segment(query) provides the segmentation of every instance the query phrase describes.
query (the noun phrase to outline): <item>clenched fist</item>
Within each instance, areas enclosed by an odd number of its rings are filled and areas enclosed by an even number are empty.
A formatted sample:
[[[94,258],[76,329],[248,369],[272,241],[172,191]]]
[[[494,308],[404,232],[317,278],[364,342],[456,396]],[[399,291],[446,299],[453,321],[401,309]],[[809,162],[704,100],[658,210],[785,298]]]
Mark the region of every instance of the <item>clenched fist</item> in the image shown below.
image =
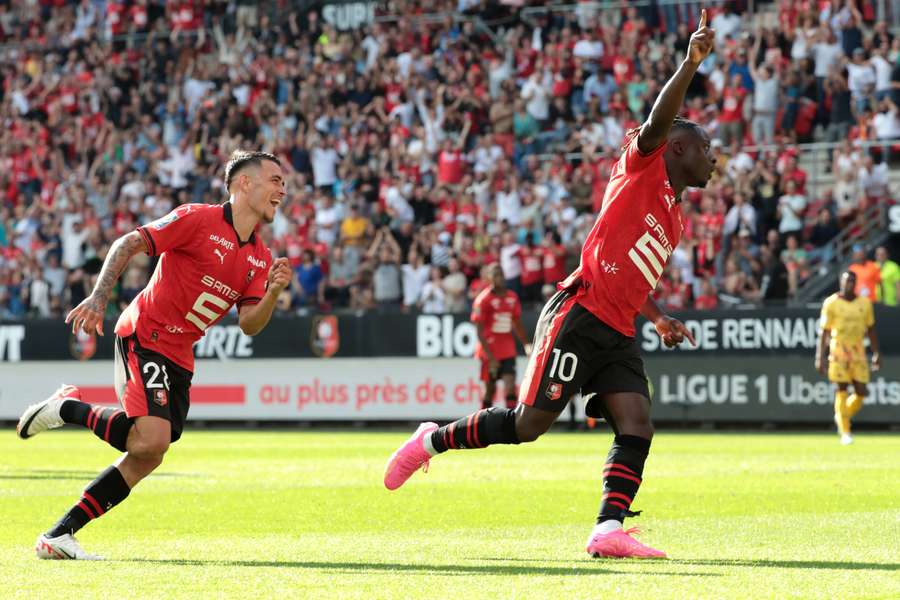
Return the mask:
[[[268,289],[275,294],[278,294],[290,285],[292,277],[292,272],[287,258],[282,257],[275,260],[268,274]]]

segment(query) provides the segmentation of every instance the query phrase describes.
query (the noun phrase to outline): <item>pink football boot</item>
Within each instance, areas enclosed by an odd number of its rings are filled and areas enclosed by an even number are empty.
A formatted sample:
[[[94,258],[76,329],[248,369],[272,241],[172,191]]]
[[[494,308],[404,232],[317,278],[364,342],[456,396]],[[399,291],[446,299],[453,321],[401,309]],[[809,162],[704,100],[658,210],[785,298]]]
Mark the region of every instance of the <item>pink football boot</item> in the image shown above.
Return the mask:
[[[384,484],[387,489],[394,490],[403,485],[415,471],[424,466],[426,473],[431,455],[424,449],[423,442],[424,437],[438,428],[438,424],[431,422],[421,423],[413,435],[396,451],[392,454],[387,464],[384,477]]]
[[[608,533],[592,533],[587,544],[586,551],[595,558],[604,557],[627,558],[667,558],[665,553],[645,545],[636,540],[631,534],[641,533],[638,528],[631,528],[626,530],[618,529]]]

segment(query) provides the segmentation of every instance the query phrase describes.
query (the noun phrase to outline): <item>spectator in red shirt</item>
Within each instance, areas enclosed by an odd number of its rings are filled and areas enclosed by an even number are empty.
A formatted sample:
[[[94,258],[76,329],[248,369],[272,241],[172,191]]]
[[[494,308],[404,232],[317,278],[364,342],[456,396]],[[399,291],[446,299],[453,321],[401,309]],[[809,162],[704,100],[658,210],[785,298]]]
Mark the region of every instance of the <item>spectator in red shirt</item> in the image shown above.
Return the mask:
[[[542,241],[543,255],[543,280],[545,284],[555,285],[566,277],[568,273],[566,266],[567,249],[561,242],[561,238],[558,232],[554,230],[547,230]]]
[[[730,146],[734,140],[742,143],[744,134],[743,118],[744,108],[744,102],[748,92],[743,86],[743,79],[741,75],[736,74],[731,77],[730,85],[723,92],[722,108],[719,114],[719,136],[725,146]]]
[[[718,305],[718,296],[711,280],[702,280],[701,287],[702,292],[696,299],[694,303],[694,307],[699,310],[710,310],[715,309]]]
[[[534,236],[529,232],[526,238],[526,244],[520,248],[520,256],[522,264],[521,285],[522,283],[522,301],[528,303],[538,303],[541,299],[541,289],[544,283],[543,270],[543,258],[544,248],[535,244]]]
[[[454,185],[460,183],[466,168],[463,155],[460,144],[455,144],[449,140],[445,140],[441,151],[438,156],[438,173],[437,180],[439,185]]]

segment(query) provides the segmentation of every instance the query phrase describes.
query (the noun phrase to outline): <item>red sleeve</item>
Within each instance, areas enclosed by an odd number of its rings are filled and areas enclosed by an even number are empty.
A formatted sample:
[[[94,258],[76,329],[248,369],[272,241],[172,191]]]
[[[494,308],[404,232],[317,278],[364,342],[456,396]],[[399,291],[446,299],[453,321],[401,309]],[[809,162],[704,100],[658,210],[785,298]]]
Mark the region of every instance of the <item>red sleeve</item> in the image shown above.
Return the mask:
[[[197,239],[198,228],[201,226],[207,205],[197,204],[186,204],[177,208],[165,216],[144,226],[138,227],[137,231],[143,236],[148,246],[150,256],[158,256],[168,250],[189,244]]]
[[[239,309],[246,305],[258,304],[262,299],[266,292],[268,283],[268,275],[272,260],[270,251],[266,249],[264,257],[260,257],[265,261],[265,268],[256,268],[251,281],[249,285],[236,303]]]
[[[638,139],[639,135],[635,133],[627,145],[620,160],[626,174],[635,173],[639,172],[645,169],[658,159],[661,159],[663,153],[667,145],[667,141],[649,153],[645,154],[640,151],[638,147]]]

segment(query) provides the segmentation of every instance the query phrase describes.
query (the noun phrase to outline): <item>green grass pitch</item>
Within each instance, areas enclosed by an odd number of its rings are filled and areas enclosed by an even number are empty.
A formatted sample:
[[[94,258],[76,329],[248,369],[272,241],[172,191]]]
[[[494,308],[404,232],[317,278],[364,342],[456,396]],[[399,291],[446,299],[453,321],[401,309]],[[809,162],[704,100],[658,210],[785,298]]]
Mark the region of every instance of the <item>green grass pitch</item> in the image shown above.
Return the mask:
[[[117,455],[85,430],[53,431],[24,442],[5,429],[0,444],[0,597],[129,598],[616,598],[900,598],[900,435],[860,433],[852,447],[842,447],[834,434],[657,433],[636,505],[645,514],[629,522],[644,529],[642,540],[669,553],[668,561],[592,560],[582,550],[598,505],[601,467],[611,438],[607,433],[551,433],[534,444],[449,453],[433,460],[429,474],[418,473],[398,492],[386,492],[381,483],[384,461],[407,433],[223,431],[189,429],[157,473],[139,485],[128,500],[78,534],[84,548],[107,557],[105,563],[38,561],[31,552],[34,539],[76,500],[83,487]]]

